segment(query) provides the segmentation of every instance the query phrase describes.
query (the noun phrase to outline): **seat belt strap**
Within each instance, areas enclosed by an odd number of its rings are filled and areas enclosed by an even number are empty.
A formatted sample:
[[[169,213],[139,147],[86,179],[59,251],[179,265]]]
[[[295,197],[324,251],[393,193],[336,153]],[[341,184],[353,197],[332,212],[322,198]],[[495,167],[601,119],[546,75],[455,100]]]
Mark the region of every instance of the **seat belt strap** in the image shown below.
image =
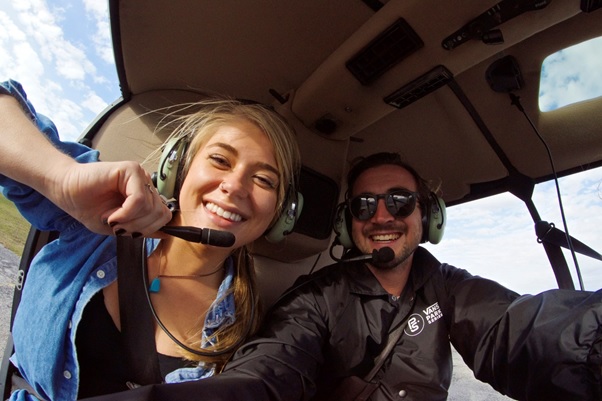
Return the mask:
[[[154,321],[147,301],[145,288],[148,280],[143,274],[143,265],[145,259],[143,242],[145,238],[133,238],[129,236],[117,236],[118,287],[121,329],[122,338],[129,375],[136,384],[143,385],[161,383],[162,379],[160,371],[154,335],[155,331]]]

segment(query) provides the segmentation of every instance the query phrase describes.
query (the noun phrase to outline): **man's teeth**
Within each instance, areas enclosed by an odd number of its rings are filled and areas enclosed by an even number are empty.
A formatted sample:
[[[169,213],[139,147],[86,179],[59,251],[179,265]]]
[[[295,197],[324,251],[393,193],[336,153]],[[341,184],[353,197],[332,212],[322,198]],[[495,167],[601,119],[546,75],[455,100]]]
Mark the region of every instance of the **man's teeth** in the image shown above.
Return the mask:
[[[400,236],[400,234],[382,234],[378,235],[374,235],[370,238],[375,241],[392,241],[398,239]]]
[[[238,214],[227,211],[226,211],[220,207],[212,203],[208,203],[206,207],[207,207],[207,209],[221,217],[235,222],[238,222],[242,220],[242,216],[238,215]]]

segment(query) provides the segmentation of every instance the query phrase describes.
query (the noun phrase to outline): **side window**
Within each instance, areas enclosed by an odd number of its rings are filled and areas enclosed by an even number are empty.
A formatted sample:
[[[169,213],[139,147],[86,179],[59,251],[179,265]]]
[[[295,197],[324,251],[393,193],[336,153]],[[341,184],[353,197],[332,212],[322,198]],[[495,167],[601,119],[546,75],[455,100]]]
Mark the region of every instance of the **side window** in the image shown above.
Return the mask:
[[[543,62],[541,70],[539,104],[540,110],[545,112],[552,111],[570,104],[595,98],[602,95],[602,82],[599,77],[599,73],[602,69],[602,58],[598,52],[602,46],[602,37],[598,37],[559,51],[547,57]]]
[[[440,260],[465,269],[474,274],[492,279],[520,293],[535,293],[558,287],[554,274],[543,246],[537,240],[533,221],[524,203],[512,195],[507,193],[457,206],[448,209],[446,230],[442,242],[437,245],[426,245]],[[573,103],[597,98],[602,95],[602,82],[599,78],[599,72],[602,68],[602,59],[599,55],[599,50],[602,45],[602,37],[598,37],[567,48],[550,55],[543,61],[540,81],[539,104],[541,112],[550,112]],[[558,181],[569,235],[598,253],[602,252],[602,167],[564,177]],[[575,287],[590,290],[602,289],[602,261],[576,252],[574,257],[568,249],[563,250]],[[536,185],[533,200],[542,220],[551,223],[564,232],[565,230],[555,183],[551,181]]]
[[[440,244],[426,246],[439,260],[467,270],[473,274],[492,279],[519,293],[537,293],[558,286],[543,246],[537,242],[533,221],[524,203],[512,195],[508,193],[448,208],[445,234]],[[602,167],[560,178],[559,183],[569,234],[602,255]],[[564,230],[554,181],[536,185],[533,198],[542,220],[553,223],[557,229]],[[577,253],[576,257],[586,291],[602,288],[602,261]],[[576,289],[581,288],[572,255],[568,250],[563,250]]]

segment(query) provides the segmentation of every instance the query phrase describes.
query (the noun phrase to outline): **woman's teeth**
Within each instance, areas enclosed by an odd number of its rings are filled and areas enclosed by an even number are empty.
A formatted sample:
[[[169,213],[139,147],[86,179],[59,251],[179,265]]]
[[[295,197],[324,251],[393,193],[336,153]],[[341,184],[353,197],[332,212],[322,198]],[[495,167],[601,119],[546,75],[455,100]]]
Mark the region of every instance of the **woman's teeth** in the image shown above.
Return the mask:
[[[238,214],[227,211],[226,211],[220,207],[210,202],[209,201],[206,206],[208,210],[209,210],[213,213],[214,213],[223,218],[230,220],[234,222],[238,222],[242,220],[242,216],[238,215]]]

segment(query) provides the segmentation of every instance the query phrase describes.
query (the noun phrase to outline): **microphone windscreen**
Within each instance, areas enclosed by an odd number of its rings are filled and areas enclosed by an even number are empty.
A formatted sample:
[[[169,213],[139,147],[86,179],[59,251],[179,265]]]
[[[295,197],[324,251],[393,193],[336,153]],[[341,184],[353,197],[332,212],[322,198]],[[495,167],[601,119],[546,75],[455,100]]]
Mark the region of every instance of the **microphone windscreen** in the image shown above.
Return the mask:
[[[386,263],[394,259],[395,255],[393,250],[389,247],[385,247],[373,252],[373,256],[372,261],[375,263]]]
[[[160,229],[160,231],[187,241],[222,247],[229,247],[235,244],[235,235],[229,232],[212,229],[187,226],[165,226]]]
[[[235,244],[235,237],[232,233],[225,231],[204,228],[202,233],[201,242],[208,245],[222,247],[229,247]]]

